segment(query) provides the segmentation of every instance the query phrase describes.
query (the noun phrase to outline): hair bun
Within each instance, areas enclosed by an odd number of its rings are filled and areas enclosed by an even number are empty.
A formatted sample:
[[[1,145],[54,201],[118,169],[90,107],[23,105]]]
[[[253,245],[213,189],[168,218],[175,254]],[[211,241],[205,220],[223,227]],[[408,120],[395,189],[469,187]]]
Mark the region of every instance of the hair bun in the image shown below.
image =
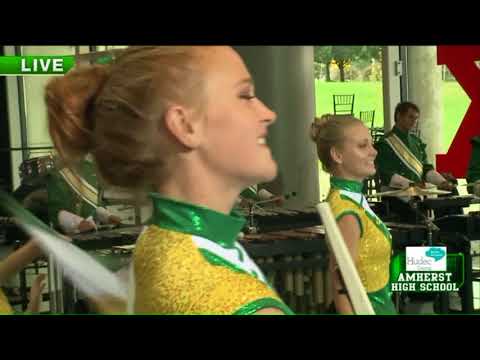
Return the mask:
[[[311,124],[310,135],[311,139],[316,142],[317,142],[318,138],[319,140],[321,129],[324,128],[328,121],[332,119],[334,115],[330,114],[325,114],[320,117],[315,117],[313,123]]]
[[[94,65],[75,68],[62,77],[57,77],[51,80],[47,85],[45,89],[45,100],[48,112],[50,134],[55,146],[58,150],[61,157],[68,161],[75,160],[83,156],[91,150],[91,136],[94,126],[93,116],[91,116],[92,108],[96,98],[101,91],[108,78],[109,70],[109,66],[105,65]]]

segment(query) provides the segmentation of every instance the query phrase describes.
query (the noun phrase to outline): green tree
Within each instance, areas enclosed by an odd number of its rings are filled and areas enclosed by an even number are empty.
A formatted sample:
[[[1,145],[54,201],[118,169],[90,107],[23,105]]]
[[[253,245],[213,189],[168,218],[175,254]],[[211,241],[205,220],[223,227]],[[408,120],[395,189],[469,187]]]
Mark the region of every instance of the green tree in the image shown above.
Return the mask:
[[[353,60],[358,58],[361,51],[362,46],[332,46],[332,55],[339,69],[340,77],[340,81],[343,82],[345,81],[345,66],[351,64]]]
[[[360,59],[365,60],[369,62],[373,59],[380,62],[382,58],[382,47],[380,46],[362,46],[358,55]]]
[[[330,65],[333,58],[332,53],[332,46],[315,46],[314,49],[314,60],[316,63],[325,64],[325,78],[327,82],[331,82],[330,69]]]
[[[362,69],[366,68],[366,70],[363,74],[363,80],[374,80],[378,81],[381,77],[382,48],[381,46],[362,46],[359,53],[359,57],[355,61]]]

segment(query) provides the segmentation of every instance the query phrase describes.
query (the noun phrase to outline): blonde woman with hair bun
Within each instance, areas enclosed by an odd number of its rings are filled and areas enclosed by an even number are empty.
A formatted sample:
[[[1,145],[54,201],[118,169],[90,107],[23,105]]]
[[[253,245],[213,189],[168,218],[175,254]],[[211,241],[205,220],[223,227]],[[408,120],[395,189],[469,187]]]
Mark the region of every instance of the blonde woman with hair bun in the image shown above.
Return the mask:
[[[341,116],[328,114],[315,119],[311,126],[311,139],[315,142],[319,158],[322,163],[323,169],[331,175],[331,187],[327,200],[331,207],[347,246],[355,263],[362,282],[376,314],[396,314],[389,288],[389,274],[391,251],[391,235],[383,222],[373,213],[363,193],[363,181],[376,172],[374,163],[377,153],[373,145],[369,131],[360,120],[351,116]],[[333,258],[330,264],[332,281],[334,288],[334,302],[332,306],[338,314],[352,314],[353,310],[341,277]]]
[[[137,241],[133,259],[131,302],[135,313],[178,314],[292,314],[262,273],[237,241],[237,237],[246,220],[231,211],[241,191],[254,184],[271,181],[277,174],[277,165],[266,142],[269,127],[276,119],[276,114],[256,98],[254,82],[242,59],[230,46],[143,46],[128,48],[109,65],[80,68],[53,80],[45,87],[50,133],[59,154],[66,163],[73,163],[89,153],[94,157],[100,177],[110,185],[134,190],[154,188],[150,195],[154,208],[151,223]]]

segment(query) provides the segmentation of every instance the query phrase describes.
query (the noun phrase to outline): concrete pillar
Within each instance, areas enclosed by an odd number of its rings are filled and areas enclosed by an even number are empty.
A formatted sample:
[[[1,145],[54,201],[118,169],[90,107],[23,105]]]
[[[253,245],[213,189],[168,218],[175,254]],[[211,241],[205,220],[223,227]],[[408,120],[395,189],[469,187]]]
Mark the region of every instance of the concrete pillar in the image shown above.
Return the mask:
[[[279,174],[275,180],[264,187],[277,194],[296,192],[298,196],[286,202],[285,207],[294,208],[317,203],[319,199],[318,160],[314,143],[309,138],[309,129],[315,114],[315,97],[313,64],[314,60],[313,46],[239,46],[234,48],[240,53],[253,77],[256,87],[256,95],[278,114],[277,121],[270,129],[269,144],[272,149],[273,155],[279,166]]]
[[[382,49],[382,59],[383,87],[384,117],[384,128],[386,133],[394,126],[394,110],[396,105],[401,101],[400,84],[400,77],[402,74],[402,67],[399,61],[399,46],[384,46]]]
[[[422,140],[427,144],[427,154],[429,162],[435,165],[435,155],[439,153],[444,153],[442,137],[443,119],[442,92],[441,67],[437,65],[437,54],[435,46],[409,46],[407,49],[408,92],[408,100],[418,105],[420,109],[420,114],[418,126]]]

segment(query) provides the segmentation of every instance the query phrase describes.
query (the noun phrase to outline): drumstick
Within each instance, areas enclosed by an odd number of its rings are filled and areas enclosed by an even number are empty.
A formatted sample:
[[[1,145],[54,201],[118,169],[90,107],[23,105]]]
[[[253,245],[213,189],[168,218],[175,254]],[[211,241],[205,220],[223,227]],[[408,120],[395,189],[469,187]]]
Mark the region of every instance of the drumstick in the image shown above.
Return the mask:
[[[375,313],[366,293],[347,247],[345,243],[342,235],[333,216],[331,209],[328,203],[324,202],[317,205],[317,210],[321,217],[327,233],[327,238],[336,260],[345,283],[353,309],[356,314],[367,314],[374,315]]]

